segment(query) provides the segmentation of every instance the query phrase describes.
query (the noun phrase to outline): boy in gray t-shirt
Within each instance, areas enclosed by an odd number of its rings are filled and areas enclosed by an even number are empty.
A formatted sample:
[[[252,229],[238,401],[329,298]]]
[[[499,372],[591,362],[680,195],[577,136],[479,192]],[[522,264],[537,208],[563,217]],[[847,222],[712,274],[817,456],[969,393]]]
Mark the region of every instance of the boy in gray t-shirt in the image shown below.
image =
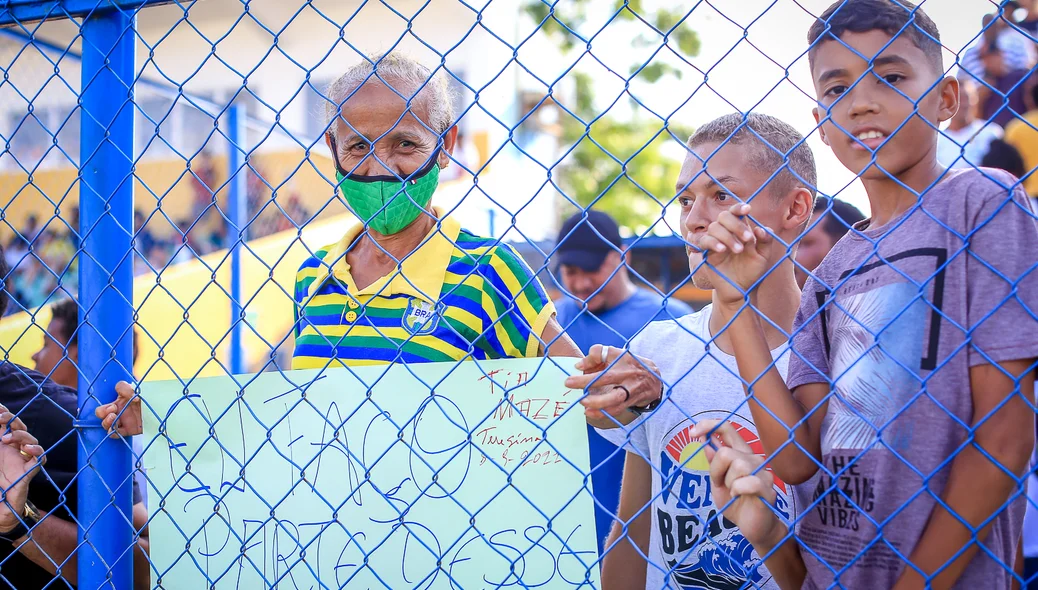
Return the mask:
[[[835,245],[806,286],[794,331],[787,386],[770,365],[758,323],[740,316],[729,327],[743,380],[753,382],[751,410],[775,476],[793,484],[802,513],[795,528],[799,548],[781,537],[752,540],[761,555],[776,549],[765,565],[788,587],[907,588],[922,587],[1009,588],[1023,519],[1023,476],[1034,445],[1033,378],[1038,348],[1038,221],[1027,196],[1012,175],[990,169],[946,171],[935,160],[937,126],[956,112],[958,92],[956,81],[944,78],[938,29],[922,11],[892,0],[850,0],[832,5],[812,28],[810,62],[820,105],[815,110],[822,137],[845,166],[860,175],[869,197],[873,215]],[[758,228],[747,239],[749,206],[742,206],[738,222],[711,226],[708,260],[741,287],[718,289],[716,304],[736,309],[782,247]]]

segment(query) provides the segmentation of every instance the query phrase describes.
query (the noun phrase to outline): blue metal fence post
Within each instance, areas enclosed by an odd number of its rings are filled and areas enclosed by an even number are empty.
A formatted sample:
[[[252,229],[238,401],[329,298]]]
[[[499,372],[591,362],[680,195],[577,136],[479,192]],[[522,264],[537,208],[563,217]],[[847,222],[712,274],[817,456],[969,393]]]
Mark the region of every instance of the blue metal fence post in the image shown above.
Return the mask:
[[[237,375],[244,373],[244,355],[242,339],[243,323],[241,300],[241,242],[245,240],[246,232],[244,226],[246,189],[246,171],[243,167],[244,163],[246,127],[246,114],[241,104],[229,107],[228,152],[229,205],[230,226],[227,236],[230,251],[231,293],[231,315],[230,365],[232,374]]]
[[[84,237],[80,263],[79,401],[80,407],[79,431],[78,520],[79,525],[78,588],[88,590],[101,588],[128,589],[132,587],[132,466],[130,448],[126,442],[108,438],[93,414],[97,404],[113,401],[115,384],[121,380],[131,380],[133,303],[131,242],[133,230],[133,204],[132,177],[134,148],[132,88],[135,69],[134,16],[118,9],[85,17],[82,27],[83,48],[81,109],[80,234]]]

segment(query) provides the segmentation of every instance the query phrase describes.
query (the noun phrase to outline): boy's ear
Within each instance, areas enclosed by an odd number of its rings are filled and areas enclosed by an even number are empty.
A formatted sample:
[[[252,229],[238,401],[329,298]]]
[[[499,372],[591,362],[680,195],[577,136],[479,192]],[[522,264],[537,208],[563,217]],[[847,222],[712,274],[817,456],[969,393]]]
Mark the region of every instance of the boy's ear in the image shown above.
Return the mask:
[[[818,130],[820,137],[824,144],[828,146],[830,145],[827,138],[824,130],[822,126],[821,127],[822,115],[821,110],[817,106],[812,108],[812,113],[816,122],[816,127]]]
[[[811,191],[804,187],[797,187],[794,191],[794,195],[789,205],[784,222],[786,229],[791,230],[799,228],[798,232],[801,233],[805,229],[814,209],[814,198],[811,193]]]
[[[959,82],[955,77],[947,76],[942,79],[938,84],[937,90],[939,99],[938,110],[938,122],[942,123],[952,118],[960,107],[959,94]]]

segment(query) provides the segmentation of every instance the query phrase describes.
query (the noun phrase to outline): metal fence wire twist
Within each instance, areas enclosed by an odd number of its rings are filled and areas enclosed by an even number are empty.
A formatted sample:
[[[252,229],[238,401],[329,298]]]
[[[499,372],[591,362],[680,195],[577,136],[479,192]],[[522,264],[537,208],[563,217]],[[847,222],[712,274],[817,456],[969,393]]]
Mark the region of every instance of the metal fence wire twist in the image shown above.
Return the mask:
[[[1038,9],[980,0],[958,14],[932,0],[905,7],[891,0],[847,0],[818,20],[829,2],[682,3],[425,0],[10,0],[0,3],[4,317],[0,325],[0,418],[9,437],[0,446],[0,586],[15,588],[501,588],[549,588],[1008,587],[1034,568],[1034,499],[1035,361],[1038,351],[1037,105],[1032,98]],[[818,268],[799,256],[824,232],[844,234]],[[873,221],[849,227],[836,198],[871,204]],[[113,424],[101,422],[124,380],[133,398]],[[784,55],[769,55],[761,28],[786,35]],[[802,105],[789,123],[757,114]],[[491,432],[506,416],[516,424],[510,436]],[[585,380],[566,394],[565,376]]]

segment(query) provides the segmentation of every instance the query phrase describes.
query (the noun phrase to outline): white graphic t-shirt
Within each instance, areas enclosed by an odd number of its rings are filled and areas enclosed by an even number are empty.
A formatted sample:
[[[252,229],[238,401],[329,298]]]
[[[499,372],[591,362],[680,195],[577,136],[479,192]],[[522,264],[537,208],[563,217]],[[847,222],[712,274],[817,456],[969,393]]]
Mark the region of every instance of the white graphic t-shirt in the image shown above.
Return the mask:
[[[734,357],[707,343],[711,338],[709,330],[710,306],[679,319],[651,323],[630,344],[631,353],[653,360],[661,371],[668,392],[659,408],[624,428],[599,431],[607,440],[640,454],[653,465],[652,527],[645,589],[703,589],[778,588],[755,551],[733,523],[719,515],[711,493],[708,463],[703,453],[695,453],[703,444],[692,441],[689,431],[700,420],[716,419],[729,421],[756,452],[763,454]],[[789,522],[797,511],[788,486],[776,480],[777,510]],[[785,377],[788,361],[785,346],[772,352],[779,372]]]

